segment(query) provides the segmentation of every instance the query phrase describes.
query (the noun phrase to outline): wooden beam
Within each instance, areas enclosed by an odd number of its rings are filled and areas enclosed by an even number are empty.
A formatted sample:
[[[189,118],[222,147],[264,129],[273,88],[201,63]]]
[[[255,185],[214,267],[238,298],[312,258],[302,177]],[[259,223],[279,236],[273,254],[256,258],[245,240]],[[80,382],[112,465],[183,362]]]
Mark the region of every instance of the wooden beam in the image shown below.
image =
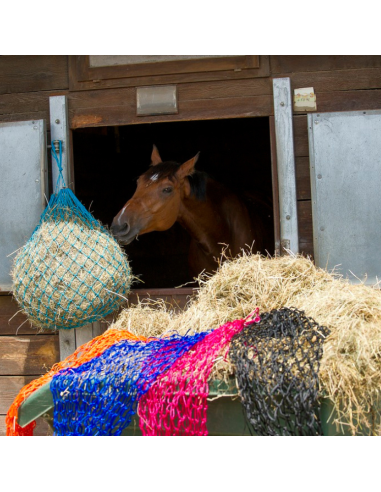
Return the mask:
[[[0,94],[15,93],[21,93],[50,90],[68,89],[68,57],[65,55],[8,55],[0,57]]]
[[[47,371],[59,360],[58,337],[54,335],[48,336],[37,335],[35,336],[1,337],[0,346],[0,375],[11,375],[19,376],[38,375]]]
[[[319,56],[315,55],[293,55],[289,56],[279,55],[271,55],[270,60],[271,74],[277,74],[303,72],[329,71],[355,69],[372,68],[381,68],[381,55],[323,55]]]
[[[200,120],[268,116],[273,114],[273,108],[272,97],[269,95],[237,98],[213,99],[206,100],[202,99],[190,101],[179,101],[180,114],[174,115],[166,115],[138,117],[136,113],[135,100],[132,100],[123,106],[118,105],[114,106],[95,107],[86,109],[72,109],[69,104],[69,122],[72,129],[91,127],[115,125],[140,124],[159,122]]]
[[[296,163],[296,171],[297,193],[297,200],[311,200],[311,189],[310,172],[309,157],[296,157],[295,161]]]
[[[22,388],[33,380],[39,376],[0,376],[0,414],[6,414],[9,408],[18,394]]]
[[[278,175],[281,240],[281,248],[289,250],[295,253],[299,253],[298,224],[298,215],[296,193],[295,162],[292,109],[291,87],[289,78],[283,78],[279,79],[273,79],[274,97],[275,130],[276,136],[277,161]]]

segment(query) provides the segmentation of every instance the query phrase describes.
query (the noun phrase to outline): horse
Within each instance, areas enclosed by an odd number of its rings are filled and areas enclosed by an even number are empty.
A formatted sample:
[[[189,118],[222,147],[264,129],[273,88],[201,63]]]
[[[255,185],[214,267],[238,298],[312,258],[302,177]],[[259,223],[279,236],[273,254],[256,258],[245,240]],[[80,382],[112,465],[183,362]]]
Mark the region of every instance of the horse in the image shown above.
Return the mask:
[[[155,231],[165,231],[172,227],[177,221],[185,228],[191,238],[188,260],[191,274],[196,277],[202,271],[213,273],[217,268],[222,249],[226,246],[230,256],[235,257],[244,250],[265,253],[265,247],[268,235],[265,224],[256,212],[250,214],[246,205],[242,199],[220,183],[212,179],[205,173],[194,169],[200,154],[182,164],[171,161],[163,162],[157,148],[153,146],[150,168],[138,178],[135,193],[113,219],[111,231],[120,244],[127,245],[140,235]]]

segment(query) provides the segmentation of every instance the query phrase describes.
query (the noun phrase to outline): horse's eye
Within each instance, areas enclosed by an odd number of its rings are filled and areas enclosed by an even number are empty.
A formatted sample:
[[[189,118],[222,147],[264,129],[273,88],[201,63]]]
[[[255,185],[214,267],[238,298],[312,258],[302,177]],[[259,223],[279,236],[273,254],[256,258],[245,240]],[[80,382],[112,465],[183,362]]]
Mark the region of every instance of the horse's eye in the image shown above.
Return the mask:
[[[172,192],[173,188],[171,187],[166,187],[168,188],[164,188],[162,191],[163,193],[168,194]]]

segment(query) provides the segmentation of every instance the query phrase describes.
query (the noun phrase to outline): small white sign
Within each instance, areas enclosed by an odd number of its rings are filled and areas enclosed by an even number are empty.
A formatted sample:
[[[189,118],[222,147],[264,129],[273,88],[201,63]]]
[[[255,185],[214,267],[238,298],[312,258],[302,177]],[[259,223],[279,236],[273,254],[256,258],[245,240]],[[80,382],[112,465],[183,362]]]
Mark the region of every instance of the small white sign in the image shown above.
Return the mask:
[[[294,90],[294,111],[317,111],[316,97],[313,86],[308,88],[299,88]]]

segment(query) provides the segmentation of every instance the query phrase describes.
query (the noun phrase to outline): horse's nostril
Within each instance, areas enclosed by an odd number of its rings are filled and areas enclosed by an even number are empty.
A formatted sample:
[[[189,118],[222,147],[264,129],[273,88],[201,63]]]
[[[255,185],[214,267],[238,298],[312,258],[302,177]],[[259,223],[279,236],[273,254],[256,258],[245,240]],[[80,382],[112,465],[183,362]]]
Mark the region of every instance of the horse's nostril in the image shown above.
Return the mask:
[[[113,235],[118,236],[122,236],[128,233],[130,229],[130,226],[127,224],[129,223],[125,223],[121,225],[112,225],[111,228]]]

